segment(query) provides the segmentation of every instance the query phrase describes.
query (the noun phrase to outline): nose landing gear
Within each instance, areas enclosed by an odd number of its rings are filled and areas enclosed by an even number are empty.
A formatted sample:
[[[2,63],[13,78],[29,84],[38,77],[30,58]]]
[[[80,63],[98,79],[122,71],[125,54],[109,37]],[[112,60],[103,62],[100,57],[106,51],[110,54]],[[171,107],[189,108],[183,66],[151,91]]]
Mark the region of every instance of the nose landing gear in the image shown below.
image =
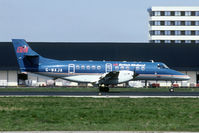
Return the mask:
[[[174,92],[174,88],[173,87],[169,89],[170,92]]]
[[[174,92],[174,86],[173,88],[174,81],[171,81],[171,88],[169,88],[169,92]]]

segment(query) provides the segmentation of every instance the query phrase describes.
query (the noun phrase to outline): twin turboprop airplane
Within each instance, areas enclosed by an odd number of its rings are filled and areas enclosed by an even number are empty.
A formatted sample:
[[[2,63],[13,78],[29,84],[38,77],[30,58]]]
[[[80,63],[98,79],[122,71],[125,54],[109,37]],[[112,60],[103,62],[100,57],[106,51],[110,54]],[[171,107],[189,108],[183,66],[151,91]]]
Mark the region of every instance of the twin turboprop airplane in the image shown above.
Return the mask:
[[[109,90],[108,85],[114,85],[127,82],[133,80],[155,80],[172,81],[170,82],[188,80],[191,78],[184,74],[168,68],[164,63],[158,62],[130,62],[108,61],[62,61],[51,59],[45,58],[41,56],[30,48],[26,41],[22,39],[13,39],[12,41],[15,51],[20,70],[22,72],[29,72],[54,78],[54,79],[59,78],[64,79],[70,81],[82,83],[91,83],[99,86],[99,91],[104,92],[108,92]],[[170,91],[174,91],[171,88]]]

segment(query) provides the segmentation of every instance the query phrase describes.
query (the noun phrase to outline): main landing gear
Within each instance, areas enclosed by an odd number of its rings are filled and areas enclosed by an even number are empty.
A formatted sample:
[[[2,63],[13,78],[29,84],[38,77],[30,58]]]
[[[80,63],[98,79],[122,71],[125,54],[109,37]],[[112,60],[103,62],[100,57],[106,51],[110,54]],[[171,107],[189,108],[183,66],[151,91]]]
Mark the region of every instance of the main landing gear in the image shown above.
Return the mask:
[[[171,88],[169,88],[169,92],[174,92],[174,86],[173,88],[174,81],[171,81]]]
[[[99,86],[99,92],[109,92],[109,87],[107,86]]]

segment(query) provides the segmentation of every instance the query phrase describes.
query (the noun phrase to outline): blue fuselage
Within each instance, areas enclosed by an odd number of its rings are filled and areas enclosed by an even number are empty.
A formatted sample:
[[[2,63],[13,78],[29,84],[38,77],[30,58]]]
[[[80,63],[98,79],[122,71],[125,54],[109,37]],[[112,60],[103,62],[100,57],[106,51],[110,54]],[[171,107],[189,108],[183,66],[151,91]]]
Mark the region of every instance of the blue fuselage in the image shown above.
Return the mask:
[[[109,61],[64,61],[50,60],[42,63],[36,68],[26,68],[25,72],[26,71],[35,72],[39,74],[48,76],[56,78],[64,78],[69,76],[86,75],[99,75],[113,71],[121,71],[125,70],[129,71],[133,71],[137,74],[133,80],[162,80],[177,81],[188,80],[189,78],[190,77],[184,74],[168,68],[164,63],[158,62],[129,62]]]
[[[133,80],[164,80],[177,81],[188,80],[190,77],[182,73],[173,70],[168,68],[164,63],[158,62],[130,62],[108,61],[62,61],[51,59],[46,58],[41,56],[30,48],[26,41],[22,39],[13,39],[12,41],[16,56],[19,66],[21,72],[31,72],[55,78],[59,78],[64,79],[70,81],[78,82],[89,83],[100,85],[106,85],[124,83]]]

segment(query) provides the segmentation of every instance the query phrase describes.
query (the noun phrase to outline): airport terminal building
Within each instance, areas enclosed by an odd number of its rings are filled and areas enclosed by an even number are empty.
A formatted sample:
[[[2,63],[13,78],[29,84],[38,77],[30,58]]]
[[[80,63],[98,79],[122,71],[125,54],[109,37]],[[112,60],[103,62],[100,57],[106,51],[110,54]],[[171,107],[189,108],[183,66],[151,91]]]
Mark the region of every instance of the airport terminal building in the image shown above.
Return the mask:
[[[157,7],[152,7],[148,9],[149,17],[149,42],[154,43],[199,43],[199,7],[163,7],[159,6]]]
[[[180,86],[195,86],[199,81],[199,60],[198,62],[199,55],[198,53],[199,49],[199,45],[194,43],[186,44],[167,44],[145,43],[90,43],[62,43],[34,42],[30,42],[29,44],[31,48],[44,57],[61,60],[87,60],[100,61],[104,60],[109,61],[136,61],[140,62],[153,60],[156,62],[163,62],[171,68],[189,75],[191,78],[189,81],[177,82]],[[75,86],[79,84],[73,83],[60,79],[54,80],[50,78],[29,73],[25,74],[20,73],[16,58],[13,47],[11,42],[1,42],[0,45],[1,52],[0,59],[0,86],[16,86],[20,85],[31,86],[44,86],[48,85],[65,86]],[[148,81],[148,84],[153,83],[160,83],[160,86],[171,86],[170,82],[164,81]],[[146,81],[138,81],[142,84]]]

